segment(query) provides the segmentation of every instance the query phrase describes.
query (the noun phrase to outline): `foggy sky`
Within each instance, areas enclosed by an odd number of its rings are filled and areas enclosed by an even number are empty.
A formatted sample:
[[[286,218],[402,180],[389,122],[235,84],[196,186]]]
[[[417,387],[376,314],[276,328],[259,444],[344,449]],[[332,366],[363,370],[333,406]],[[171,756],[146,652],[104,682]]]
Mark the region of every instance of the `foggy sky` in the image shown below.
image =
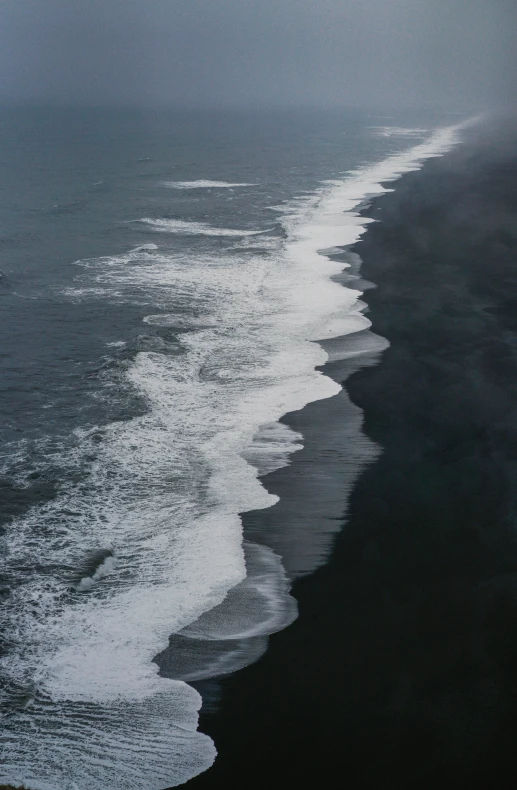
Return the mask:
[[[268,105],[438,106],[447,109],[481,109],[515,102],[517,67],[517,0],[0,0],[0,100],[63,104]]]

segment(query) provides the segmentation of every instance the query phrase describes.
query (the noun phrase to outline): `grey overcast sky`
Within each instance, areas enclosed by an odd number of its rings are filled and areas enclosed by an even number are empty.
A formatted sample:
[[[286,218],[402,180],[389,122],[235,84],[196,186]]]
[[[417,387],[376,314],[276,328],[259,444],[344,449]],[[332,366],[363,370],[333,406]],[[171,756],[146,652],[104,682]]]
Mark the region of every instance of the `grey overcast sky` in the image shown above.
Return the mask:
[[[296,105],[413,106],[431,105],[451,109],[495,107],[515,102],[517,75],[517,0],[0,0],[0,100],[68,104]]]

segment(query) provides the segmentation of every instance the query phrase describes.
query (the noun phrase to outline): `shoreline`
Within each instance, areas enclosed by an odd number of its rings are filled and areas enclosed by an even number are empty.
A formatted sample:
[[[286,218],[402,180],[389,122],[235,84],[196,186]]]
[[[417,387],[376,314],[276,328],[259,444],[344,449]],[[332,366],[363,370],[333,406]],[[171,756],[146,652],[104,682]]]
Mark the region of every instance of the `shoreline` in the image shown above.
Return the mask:
[[[336,536],[329,564],[295,583],[293,593],[299,602],[301,617],[286,630],[271,637],[269,650],[258,663],[216,683],[223,690],[219,713],[202,712],[200,728],[214,739],[220,755],[211,769],[189,782],[189,786],[263,787],[265,782],[329,781],[339,766],[343,781],[355,788],[379,787],[387,781],[399,787],[436,786],[436,782],[455,782],[460,787],[483,787],[498,760],[510,765],[508,719],[513,704],[501,702],[498,686],[506,686],[509,699],[515,691],[500,650],[486,660],[487,616],[498,618],[494,600],[510,598],[508,577],[517,565],[517,549],[498,501],[511,508],[510,453],[499,430],[492,448],[495,415],[502,420],[501,400],[512,406],[511,372],[517,373],[517,361],[502,352],[517,335],[503,303],[507,296],[497,277],[508,274],[507,248],[513,251],[516,190],[512,181],[511,143],[517,136],[512,130],[505,144],[482,143],[483,133],[469,134],[472,140],[396,181],[395,192],[374,199],[362,215],[379,219],[351,250],[362,258],[361,274],[378,285],[364,294],[375,331],[391,342],[379,365],[354,371],[344,385],[349,397],[363,411],[370,452],[379,443],[384,451],[376,460],[371,456],[352,493],[346,527]],[[336,460],[333,501],[322,491],[334,520],[336,503],[346,501],[345,485],[339,485],[339,469],[347,452],[341,414],[330,405],[340,396],[310,405],[284,421],[303,432],[312,425],[327,453],[333,447]],[[478,363],[489,330],[491,344],[499,351],[498,366],[485,368]],[[272,474],[265,483],[271,492],[300,465],[302,450],[287,468]],[[244,518],[245,531],[267,533],[263,510]],[[297,495],[293,476],[291,496]]]
[[[262,522],[252,523],[254,515],[251,511],[246,538],[251,537],[254,529],[255,535],[262,534],[261,543],[274,546],[284,560],[289,557],[288,569],[292,576],[302,575],[312,572],[317,565],[324,561],[334,534],[339,528],[347,497],[359,473],[361,467],[370,461],[377,451],[374,445],[366,440],[360,431],[361,411],[351,403],[345,393],[341,393],[332,406],[326,400],[323,410],[318,410],[316,401],[312,401],[311,406],[307,412],[293,412],[283,420],[287,424],[293,418],[293,426],[298,423],[306,437],[312,433],[314,451],[318,456],[318,464],[313,464],[309,453],[305,470],[317,471],[308,487],[308,477],[303,475],[293,486],[289,507],[285,495],[280,507],[276,510],[272,521],[270,510]],[[313,331],[308,331],[306,335],[319,337],[319,325],[311,319],[312,293],[304,287],[304,266],[312,270],[314,262],[318,265],[319,278],[326,289],[326,295],[330,296],[330,306],[350,301],[350,294],[332,281],[341,278],[342,265],[339,261],[340,256],[318,253],[323,238],[327,245],[329,229],[336,232],[332,238],[343,241],[357,238],[360,219],[358,212],[357,195],[383,191],[384,187],[378,185],[383,175],[394,181],[400,173],[415,166],[415,156],[425,158],[438,148],[448,144],[449,132],[444,130],[438,136],[434,135],[428,142],[381,162],[377,166],[359,171],[357,179],[352,178],[345,191],[333,189],[342,185],[331,182],[321,189],[321,232],[317,238],[313,226],[305,227],[290,247],[296,274],[284,278],[286,286],[294,288],[300,271],[301,288],[298,297],[309,297],[300,300],[308,309],[302,308],[302,318],[305,311]],[[357,360],[341,365],[337,364],[328,368],[329,375],[326,380],[318,376],[313,377],[326,385],[318,392],[335,393],[340,387],[332,382],[333,377],[340,381],[357,367]],[[205,652],[199,650],[195,660],[214,659],[219,672],[221,668],[219,648],[224,651],[234,645],[225,645],[220,632],[215,640],[207,639]],[[261,556],[262,568],[267,567],[276,572],[276,591],[284,592],[280,563],[275,564],[270,554],[262,552]],[[171,646],[172,664],[179,655],[181,672],[190,659],[189,655],[176,649],[181,641],[188,644],[188,635],[179,634]],[[361,337],[369,338],[373,344],[366,349],[362,347],[361,352],[375,353],[380,350],[373,335],[367,331],[353,334],[347,339],[339,341],[340,345],[350,342],[354,345]],[[336,204],[340,205],[344,197],[346,205],[353,206],[348,218],[353,220],[341,226],[342,213],[334,210]],[[302,397],[282,403],[282,409],[286,411],[306,402],[304,385],[301,392]],[[315,365],[327,356],[315,345],[307,343],[314,353],[311,374],[316,370]],[[329,443],[330,433],[324,427],[337,422],[342,429],[339,435],[334,432]],[[280,619],[285,627],[287,620],[292,621],[288,601],[284,601],[286,611]],[[348,467],[347,489],[343,492],[341,482],[343,465]],[[214,752],[212,742],[202,737],[197,739],[211,750],[211,760]],[[350,318],[357,327],[357,320],[363,316],[357,314],[345,317],[346,331]],[[197,702],[198,696],[184,685],[181,690],[190,694],[190,701]],[[32,774],[15,774],[21,780],[25,778],[29,785],[33,786]],[[260,654],[261,646],[255,642],[253,647],[255,659]],[[306,528],[302,540],[300,520],[305,517]],[[338,334],[337,326],[332,322],[327,331]],[[327,311],[327,300],[320,300],[324,316]],[[172,781],[175,773],[162,775],[162,781],[166,778]],[[354,443],[358,446],[355,455],[351,452],[350,443]],[[198,767],[197,771],[209,764],[208,757]],[[204,621],[213,616],[214,610],[210,608]],[[334,228],[330,228],[329,221],[338,218]],[[300,497],[300,481],[303,487],[305,498]],[[276,618],[272,630],[278,630],[278,618]],[[137,717],[129,716],[125,722],[129,724]],[[131,771],[136,782],[135,770],[139,770],[136,764]],[[327,325],[322,326],[322,337],[327,330]],[[317,518],[322,526],[314,529]],[[324,430],[320,430],[322,424],[318,414],[322,415]],[[328,505],[332,501],[333,511],[329,513]],[[197,628],[195,624],[188,629],[190,633]],[[205,567],[204,574],[209,571],[210,563]],[[177,665],[171,667],[171,674],[177,669]],[[237,663],[242,661],[243,656],[237,656]],[[230,642],[235,630],[227,637]],[[275,529],[275,519],[279,525],[280,529]],[[6,778],[12,779],[13,774],[7,774]],[[362,319],[363,326],[369,322]],[[261,579],[260,568],[257,577]],[[320,496],[316,501],[315,492]],[[319,205],[315,194],[315,204]],[[278,604],[278,596],[273,603]],[[229,660],[234,660],[230,653]],[[114,781],[117,773],[115,768]]]
[[[361,211],[373,197],[391,191],[384,184],[396,182],[402,174],[421,168],[424,162],[452,149],[460,142],[459,132],[473,122],[435,129],[424,141],[351,172],[343,180],[324,182],[307,203],[310,212],[295,213],[298,223],[291,232],[285,250],[290,276],[282,275],[284,288],[293,292],[294,303],[306,307],[304,352],[312,366],[302,390],[298,379],[292,379],[293,391],[277,414],[278,422],[263,424],[243,457],[257,470],[261,493],[254,508],[240,511],[247,574],[244,581],[232,588],[221,604],[202,615],[196,623],[169,638],[169,645],[154,658],[162,676],[185,681],[201,692],[205,711],[217,700],[217,680],[253,664],[267,649],[268,636],[286,628],[294,619],[297,603],[287,595],[288,583],[313,572],[327,559],[333,538],[347,509],[347,501],[361,470],[379,454],[379,448],[362,433],[362,411],[350,401],[342,382],[360,368],[376,363],[389,342],[371,331],[371,322],[362,314],[367,305],[359,297],[374,285],[361,278],[359,256],[347,250],[364,234],[370,221]],[[286,464],[266,461],[271,440],[285,447],[284,455],[295,455]],[[307,291],[308,276],[316,294],[315,305]],[[343,469],[347,478],[343,488]]]

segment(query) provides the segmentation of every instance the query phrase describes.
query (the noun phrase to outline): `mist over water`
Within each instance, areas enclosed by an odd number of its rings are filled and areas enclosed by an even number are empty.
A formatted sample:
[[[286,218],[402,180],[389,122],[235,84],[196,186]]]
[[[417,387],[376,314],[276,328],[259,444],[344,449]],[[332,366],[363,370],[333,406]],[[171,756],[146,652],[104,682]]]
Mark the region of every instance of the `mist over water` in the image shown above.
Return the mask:
[[[515,104],[517,6],[513,0],[399,0],[339,1],[281,0],[243,3],[239,0],[176,0],[172,3],[167,0],[93,0],[72,5],[65,0],[48,0],[44,5],[25,0],[3,0],[0,39],[0,68],[3,75],[0,101],[68,106],[299,107],[363,107],[393,115],[396,108],[434,108],[450,112],[473,112]]]

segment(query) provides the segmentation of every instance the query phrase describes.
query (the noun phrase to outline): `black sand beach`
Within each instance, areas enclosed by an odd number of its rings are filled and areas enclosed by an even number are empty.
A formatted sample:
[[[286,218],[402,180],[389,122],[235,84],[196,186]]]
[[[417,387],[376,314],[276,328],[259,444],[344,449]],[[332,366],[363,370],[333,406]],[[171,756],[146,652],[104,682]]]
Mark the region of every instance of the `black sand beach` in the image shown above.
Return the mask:
[[[331,550],[329,562],[295,582],[293,593],[299,603],[300,618],[286,630],[271,637],[268,651],[257,664],[220,681],[220,703],[213,712],[207,704],[199,726],[215,740],[219,756],[212,769],[187,784],[193,788],[331,787],[368,788],[515,788],[517,782],[517,151],[517,131],[508,127],[469,132],[466,144],[396,183],[394,192],[374,200],[364,214],[377,220],[354,249],[362,258],[361,275],[378,286],[365,292],[373,331],[391,342],[378,365],[374,355],[366,356],[346,380],[346,394],[313,405],[286,420],[307,435],[306,449],[295,455],[292,465],[266,478],[267,489],[282,495],[286,514],[304,486],[304,474],[312,476],[304,501],[313,503],[311,513],[298,506],[298,518],[304,522],[301,544],[311,519],[316,533],[325,533],[319,544],[322,555]],[[255,540],[270,533],[272,546],[282,553],[271,527],[273,509],[245,516],[246,537]],[[325,370],[342,380],[352,371],[337,363]],[[360,411],[364,410],[364,441],[360,451]]]

